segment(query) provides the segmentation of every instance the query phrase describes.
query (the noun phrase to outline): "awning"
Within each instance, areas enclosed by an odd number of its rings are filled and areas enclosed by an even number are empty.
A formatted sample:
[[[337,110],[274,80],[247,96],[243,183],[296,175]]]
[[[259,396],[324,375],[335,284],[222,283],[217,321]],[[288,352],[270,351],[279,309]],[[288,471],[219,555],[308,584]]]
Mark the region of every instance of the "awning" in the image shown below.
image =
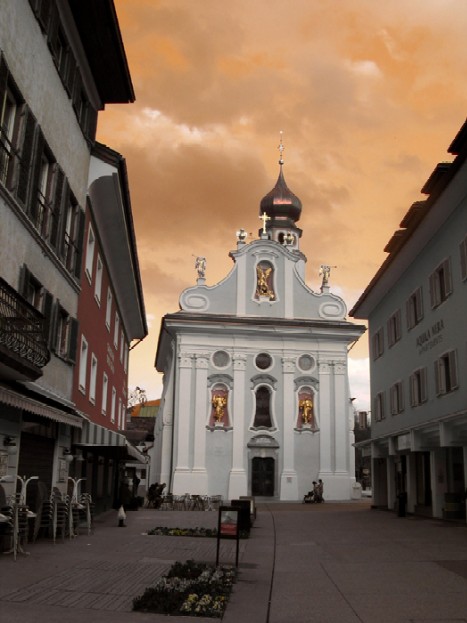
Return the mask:
[[[101,456],[121,460],[136,460],[142,463],[146,463],[147,461],[145,456],[133,446],[127,442],[126,438],[121,434],[84,419],[80,443],[73,444],[79,448],[84,448]]]
[[[62,423],[78,428],[82,428],[83,424],[83,420],[79,416],[67,413],[51,406],[7,388],[0,386],[0,401],[10,406]]]

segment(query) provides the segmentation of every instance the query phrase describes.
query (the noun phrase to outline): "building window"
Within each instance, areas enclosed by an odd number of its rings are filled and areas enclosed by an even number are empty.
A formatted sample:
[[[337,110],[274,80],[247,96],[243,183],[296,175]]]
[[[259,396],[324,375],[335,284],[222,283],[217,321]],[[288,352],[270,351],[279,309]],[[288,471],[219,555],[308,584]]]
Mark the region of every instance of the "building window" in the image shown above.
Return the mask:
[[[118,416],[118,427],[119,429],[123,429],[124,424],[124,420],[122,408],[122,400],[120,397],[118,400],[118,412],[117,410]]]
[[[124,363],[123,361],[124,370],[125,374],[128,370],[128,367],[129,351],[128,345],[127,344],[125,349],[124,356]]]
[[[97,255],[96,269],[95,288],[94,296],[97,303],[100,307],[101,299],[102,284],[103,270],[103,266],[102,261],[99,255]]]
[[[390,391],[390,405],[391,415],[395,415],[400,414],[404,409],[403,383],[400,380],[391,386]]]
[[[387,324],[388,340],[388,346],[391,347],[397,342],[401,339],[401,313],[398,309],[389,319]]]
[[[118,314],[117,311],[115,315],[114,336],[114,345],[117,350],[118,350],[119,339],[120,325],[120,319]]]
[[[416,326],[423,318],[423,305],[422,288],[420,287],[414,292],[410,296],[406,303],[407,327],[409,330]]]
[[[97,371],[97,364],[98,364],[96,356],[95,357],[94,352],[91,357],[90,385],[89,392],[89,399],[92,404],[95,404],[96,393]]]
[[[79,363],[79,388],[81,392],[85,393],[86,387],[87,365],[88,347],[88,343],[84,336],[82,336],[81,339],[80,360]]]
[[[115,387],[112,387],[111,409],[111,415],[110,419],[113,423],[115,422],[116,400],[116,391]]]
[[[460,254],[461,274],[462,280],[467,280],[467,235],[466,235],[461,243],[459,248],[460,250]]]
[[[74,363],[76,359],[76,348],[78,327],[78,323],[75,319],[71,318],[67,311],[58,303],[57,303],[55,308],[56,328],[53,340],[54,349],[57,356],[72,363]]]
[[[95,236],[92,228],[90,224],[88,234],[86,249],[85,268],[85,272],[89,282],[91,285],[92,281],[93,268],[95,245]]]
[[[84,219],[84,215],[72,194],[69,192],[64,218],[64,227],[62,245],[62,255],[64,263],[69,272],[75,275],[79,275],[80,239],[80,233],[81,223]]]
[[[414,371],[410,378],[410,388],[411,404],[413,407],[418,406],[426,402],[427,398],[427,377],[426,368],[421,368]]]
[[[20,136],[21,124],[21,110],[23,103],[10,74],[3,57],[0,60],[0,182],[11,191],[14,186],[17,170],[20,163],[18,155],[21,144]]]
[[[430,288],[431,304],[434,309],[447,299],[452,292],[452,285],[450,261],[449,258],[441,263],[430,276]]]
[[[261,370],[265,370],[269,369],[272,365],[273,361],[271,356],[267,353],[262,353],[258,354],[255,359],[255,364],[257,368]]]
[[[124,348],[125,343],[123,330],[122,332],[121,330],[120,343],[120,362],[124,363],[123,362]]]
[[[56,167],[56,163],[52,155],[46,146],[41,132],[39,130],[36,147],[36,151],[34,169],[32,173],[33,179],[33,194],[31,199],[30,216],[33,223],[43,239],[49,241],[53,223],[53,212],[54,186]]]
[[[382,356],[384,352],[384,332],[382,328],[380,328],[374,333],[372,340],[372,345],[373,359],[375,360]]]
[[[436,391],[438,396],[449,393],[458,388],[458,379],[457,370],[456,351],[450,351],[441,356],[435,363],[435,369]]]
[[[102,397],[102,405],[101,410],[103,415],[106,415],[107,410],[108,390],[108,377],[106,373],[104,371],[103,376]]]
[[[107,292],[107,296],[106,317],[106,326],[109,332],[110,332],[110,328],[112,311],[112,293],[109,286]]]
[[[380,421],[386,417],[385,410],[384,392],[381,392],[375,395],[374,402],[374,406],[375,420]]]
[[[255,417],[253,427],[256,428],[272,428],[271,407],[271,392],[267,386],[260,386],[255,390],[256,404]]]

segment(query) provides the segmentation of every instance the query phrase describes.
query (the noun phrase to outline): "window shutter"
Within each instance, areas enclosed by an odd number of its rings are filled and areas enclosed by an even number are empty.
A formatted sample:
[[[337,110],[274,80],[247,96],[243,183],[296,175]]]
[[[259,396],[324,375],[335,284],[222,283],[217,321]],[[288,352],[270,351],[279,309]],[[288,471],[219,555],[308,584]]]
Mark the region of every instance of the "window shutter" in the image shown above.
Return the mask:
[[[452,292],[452,281],[451,266],[450,259],[447,259],[444,263],[443,265],[445,278],[445,288],[446,294],[447,296],[451,294]]]
[[[20,270],[18,292],[23,298],[27,298],[27,285],[29,282],[31,273],[24,263]]]
[[[390,409],[391,415],[395,415],[397,411],[396,404],[396,387],[394,384],[390,389]]]
[[[0,116],[3,109],[7,88],[8,74],[9,74],[7,65],[6,64],[3,55],[1,55],[0,62]]]
[[[436,307],[437,303],[437,294],[436,296],[437,290],[436,280],[437,278],[436,273],[432,273],[430,276],[429,280],[430,290],[430,295],[431,305],[432,307]]]
[[[83,249],[84,233],[85,219],[85,215],[84,211],[80,210],[78,215],[78,219],[76,239],[76,245],[77,253],[75,263],[75,275],[78,280],[81,274],[82,263]]]
[[[47,29],[47,38],[48,44],[53,56],[57,57],[58,43],[58,39],[59,17],[58,10],[55,2],[52,2],[50,8],[49,21]]]
[[[55,301],[51,306],[50,320],[49,329],[49,346],[52,351],[56,353],[57,351],[57,344],[58,340],[57,335],[57,324],[59,309],[59,302]]]
[[[441,394],[445,393],[444,380],[443,368],[444,368],[443,364],[442,359],[437,359],[434,363],[435,387],[437,396],[441,395]]]
[[[98,113],[91,104],[89,104],[87,114],[87,120],[86,135],[89,140],[93,143],[95,141],[97,124],[98,117]]]
[[[406,302],[406,323],[407,329],[411,329],[413,325],[412,316],[412,303],[411,305],[412,298],[410,297]]]
[[[80,108],[82,88],[82,81],[81,74],[78,68],[76,68],[74,77],[73,92],[72,98],[73,106],[79,122],[81,122],[80,115]]]
[[[45,142],[41,131],[39,129],[38,133],[35,152],[32,161],[31,191],[30,203],[28,212],[34,224],[37,225],[38,203],[39,199],[38,195],[39,187],[39,182],[42,165],[42,156]]]
[[[68,353],[68,358],[72,363],[76,363],[77,342],[79,322],[74,318],[70,318],[70,333]]]
[[[455,350],[449,353],[450,379],[451,377],[451,389],[454,389],[458,387],[457,361],[457,354]]]
[[[56,179],[54,197],[52,204],[52,222],[50,230],[50,243],[53,248],[57,250],[59,229],[62,210],[62,203],[64,180],[64,174],[58,165],[56,165],[55,176]]]
[[[47,32],[51,11],[53,0],[41,0],[41,1],[37,17],[44,31]]]
[[[34,138],[36,123],[34,118],[29,110],[25,106],[24,117],[25,115],[24,130],[20,160],[20,167],[18,183],[16,194],[21,203],[26,204],[30,177]]]
[[[415,385],[416,381],[415,374],[410,375],[410,399],[411,405],[412,407],[416,406],[416,387]]]
[[[43,310],[42,309],[45,319],[45,336],[47,344],[50,345],[51,333],[52,326],[53,306],[53,297],[51,293],[44,289]]]
[[[420,372],[421,386],[421,402],[426,402],[427,398],[427,370],[426,368],[422,368]]]
[[[58,237],[56,246],[57,252],[60,258],[64,261],[66,252],[65,237],[66,221],[67,221],[71,190],[67,179],[64,175],[62,189],[62,217],[60,225],[59,223]]]

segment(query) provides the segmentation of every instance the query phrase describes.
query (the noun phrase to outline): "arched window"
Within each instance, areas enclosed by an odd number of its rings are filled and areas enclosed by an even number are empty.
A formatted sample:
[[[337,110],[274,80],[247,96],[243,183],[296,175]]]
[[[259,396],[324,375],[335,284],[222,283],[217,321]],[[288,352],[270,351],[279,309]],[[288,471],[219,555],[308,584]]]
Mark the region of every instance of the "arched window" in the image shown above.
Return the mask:
[[[256,428],[262,427],[267,428],[272,428],[271,407],[271,391],[265,386],[260,386],[255,390],[256,406],[254,422],[253,426]]]

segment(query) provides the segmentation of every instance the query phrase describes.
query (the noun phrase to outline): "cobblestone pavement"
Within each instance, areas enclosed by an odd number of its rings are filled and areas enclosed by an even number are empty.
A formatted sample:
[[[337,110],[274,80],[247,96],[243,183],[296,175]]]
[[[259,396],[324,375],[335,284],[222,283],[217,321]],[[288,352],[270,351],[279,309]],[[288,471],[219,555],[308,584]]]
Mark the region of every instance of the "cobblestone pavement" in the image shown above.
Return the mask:
[[[370,501],[308,505],[288,503],[260,503],[250,539],[240,541],[239,574],[222,623],[435,623],[467,623],[467,526],[431,519],[399,518],[392,513],[370,509]],[[53,543],[44,538],[26,546],[29,556],[19,556],[16,563],[11,556],[0,556],[0,623],[81,623],[87,619],[92,623],[168,623],[165,616],[131,611],[132,600],[166,572],[174,561],[192,559],[215,563],[217,539],[156,536],[148,536],[146,531],[157,526],[214,528],[217,524],[217,513],[197,511],[160,511],[142,509],[127,515],[126,528],[119,528],[115,510],[97,519],[94,533]],[[235,560],[235,542],[221,541],[220,561],[232,565]],[[170,617],[170,623],[187,623],[188,617]],[[196,618],[196,623],[207,623],[210,619]]]

